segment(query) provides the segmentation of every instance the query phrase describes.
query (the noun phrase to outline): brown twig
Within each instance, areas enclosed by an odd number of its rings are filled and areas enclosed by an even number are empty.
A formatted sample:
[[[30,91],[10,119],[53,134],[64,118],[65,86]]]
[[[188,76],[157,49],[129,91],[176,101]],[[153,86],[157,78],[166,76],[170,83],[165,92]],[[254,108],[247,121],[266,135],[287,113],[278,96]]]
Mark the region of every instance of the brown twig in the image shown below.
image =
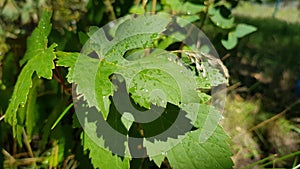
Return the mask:
[[[70,155],[64,160],[63,167],[64,169],[67,168],[68,163],[70,160],[75,158],[75,156],[76,155],[72,154]]]
[[[23,153],[19,153],[13,156],[17,159],[24,157],[28,157],[29,155],[29,153],[27,152],[21,152]]]
[[[259,128],[277,119],[288,112],[290,109],[300,103],[300,99],[299,99],[293,103],[281,112],[278,114],[264,121],[249,129],[247,130],[250,132]]]
[[[241,82],[238,82],[228,87],[227,89],[228,93],[230,91],[232,91],[236,89],[240,86],[241,86]]]
[[[146,10],[146,5],[148,0],[142,0],[142,7],[144,10],[145,12]]]
[[[67,88],[62,76],[60,72],[60,71],[56,65],[55,66],[55,70],[58,76],[59,82],[62,86],[64,91],[67,92],[68,90],[68,88]]]
[[[152,2],[152,6],[151,13],[154,14],[155,14],[156,10],[156,6],[157,0],[153,0]]]
[[[6,160],[4,162],[4,166],[7,166],[9,168],[11,166],[22,166],[31,165],[37,162],[41,162],[45,160],[45,157],[39,157],[37,158],[30,158],[16,159],[12,164],[12,161]]]
[[[139,5],[141,0],[135,0],[134,4],[137,5]]]
[[[211,3],[209,1],[205,1],[206,5],[206,11],[205,9],[204,13],[205,11],[204,16],[201,20],[199,28],[202,30],[203,26],[204,26],[205,22],[207,19],[209,15],[209,12],[208,11]]]
[[[25,145],[28,151],[30,157],[34,158],[34,153],[33,155],[32,149],[29,142],[28,137],[24,128],[23,126],[22,128],[22,132],[24,140]],[[35,168],[36,168],[36,163],[35,162],[33,163]]]
[[[4,156],[8,159],[10,163],[14,163],[16,161],[14,157],[8,153],[5,149],[2,149],[2,152]]]
[[[221,59],[223,61],[230,57],[232,55],[229,53],[225,54]]]
[[[116,20],[116,16],[112,5],[110,0],[105,0],[103,1],[106,7],[108,12],[110,12],[110,20],[113,21],[111,20]]]
[[[71,167],[71,169],[76,169],[77,167],[77,162],[76,159]]]
[[[0,117],[0,121],[1,121],[5,118],[5,114]]]

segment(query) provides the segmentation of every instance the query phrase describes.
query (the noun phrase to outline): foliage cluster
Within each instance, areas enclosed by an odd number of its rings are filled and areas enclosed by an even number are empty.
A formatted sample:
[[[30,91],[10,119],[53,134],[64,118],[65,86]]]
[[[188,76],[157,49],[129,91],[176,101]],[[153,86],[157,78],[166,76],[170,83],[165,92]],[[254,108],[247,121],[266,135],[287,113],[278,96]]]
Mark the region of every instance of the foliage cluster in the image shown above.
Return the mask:
[[[69,168],[73,167],[86,168],[153,168],[163,167],[186,168],[231,168],[233,164],[230,158],[231,154],[227,143],[228,138],[219,125],[216,130],[206,142],[201,143],[199,139],[202,130],[206,130],[202,123],[209,117],[209,110],[208,105],[210,97],[206,90],[213,86],[198,72],[196,65],[182,57],[183,66],[176,63],[176,55],[164,54],[152,52],[149,56],[140,58],[127,58],[128,51],[153,47],[164,49],[180,49],[177,41],[163,37],[156,37],[168,26],[169,20],[165,18],[155,18],[155,16],[142,17],[138,22],[127,27],[129,20],[123,21],[111,36],[120,35],[121,39],[103,43],[103,48],[89,46],[84,50],[93,51],[103,59],[93,59],[87,54],[83,56],[79,55],[82,45],[99,29],[90,25],[103,26],[109,21],[122,17],[129,13],[166,12],[179,16],[193,23],[202,28],[208,25],[216,27],[222,37],[222,45],[227,49],[233,49],[237,44],[239,39],[256,30],[255,27],[243,23],[236,24],[230,10],[237,5],[237,1],[232,0],[224,1],[190,1],[168,0],[143,2],[137,1],[117,1],[113,3],[108,0],[99,1],[91,0],[87,3],[78,0],[62,1],[4,1],[1,5],[1,29],[0,54],[1,116],[1,144],[3,142],[4,166],[14,168],[21,166],[48,168]],[[175,119],[179,108],[184,109],[187,117],[196,112],[199,116],[194,124],[193,129],[181,134],[185,137],[180,144],[155,156],[147,158],[130,158],[130,153],[125,151],[126,147],[121,146],[127,156],[121,157],[97,146],[91,139],[95,139],[104,147],[115,148],[106,142],[104,137],[86,135],[79,123],[73,107],[71,92],[72,84],[76,84],[78,94],[82,94],[90,108],[95,107],[102,112],[103,119],[118,131],[126,135],[146,138],[165,130],[174,122],[165,119]],[[126,84],[130,84],[128,79],[133,79],[132,86],[126,86],[127,91],[131,94],[132,100],[139,109],[146,109],[153,105],[166,108],[166,114],[151,124],[129,124],[123,121],[114,108],[115,101],[110,98],[114,94],[114,86],[109,79],[114,72],[123,75]],[[161,65],[167,70],[171,70],[176,78],[183,82],[188,82],[189,72],[197,82],[197,86],[186,86],[184,97],[180,99],[179,89],[173,87],[172,78],[161,72],[154,77],[149,76],[154,73],[151,67]],[[164,98],[154,100],[148,96],[146,90],[152,91],[155,84],[168,95]],[[175,139],[169,138],[158,142],[159,149],[170,145],[181,136],[175,136]],[[85,121],[91,131],[96,131],[98,126],[92,121]],[[95,75],[99,84],[91,84],[87,73]],[[218,85],[224,82],[220,75],[212,84]],[[148,151],[153,149],[151,141],[145,142]],[[142,55],[141,50],[136,50],[129,56]],[[96,88],[97,96],[86,89],[101,86]],[[220,73],[212,69],[207,72],[209,76]],[[146,22],[150,24],[151,32],[146,32],[147,27],[143,27]],[[79,72],[76,66],[76,60],[83,65]],[[214,116],[221,117],[216,109]],[[130,77],[136,72],[138,77]],[[169,92],[170,88],[174,88],[173,92]],[[141,126],[144,132],[139,132]],[[163,21],[158,25],[157,20]],[[31,25],[37,25],[36,29]],[[86,4],[86,8],[81,7]],[[52,17],[53,29],[51,24]]]

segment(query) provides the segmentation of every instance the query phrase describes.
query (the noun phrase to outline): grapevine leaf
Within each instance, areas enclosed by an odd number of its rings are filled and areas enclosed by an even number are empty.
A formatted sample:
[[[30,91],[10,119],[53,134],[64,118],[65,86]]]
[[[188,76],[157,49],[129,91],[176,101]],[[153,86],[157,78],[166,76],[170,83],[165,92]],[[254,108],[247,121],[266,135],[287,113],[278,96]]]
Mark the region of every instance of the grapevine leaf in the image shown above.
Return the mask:
[[[76,89],[78,94],[83,94],[88,103],[90,107],[94,106],[101,111],[105,119],[107,118],[109,109],[110,102],[109,100],[109,96],[112,95],[114,89],[111,82],[110,83],[109,77],[116,69],[115,65],[111,63],[107,64],[104,60],[97,60],[89,57],[83,54],[62,52],[57,52],[58,60],[56,65],[61,66],[69,67],[69,72],[67,76],[69,82],[78,84]],[[101,87],[95,87],[97,86],[103,86]]]
[[[224,169],[231,168],[233,164],[231,158],[230,158],[232,154],[228,145],[227,141],[229,139],[220,126],[219,126],[210,138],[206,142],[202,143],[198,140],[200,136],[201,130],[199,129],[194,131],[188,132],[184,138],[179,143],[174,139],[168,139],[168,142],[157,142],[153,143],[149,142],[146,142],[148,150],[152,150],[153,148],[157,148],[159,144],[163,150],[165,146],[172,147],[171,149],[151,158],[159,167],[165,156],[170,163],[171,167],[176,168],[187,168],[196,169],[201,168],[205,169],[216,168]],[[180,157],[177,155],[180,154]]]
[[[117,95],[120,87],[114,83],[116,79],[125,84],[124,93],[131,97],[136,104],[131,104],[142,109],[147,108],[146,113],[151,114],[160,108],[165,109],[159,118],[149,123],[141,124],[145,138],[143,143],[147,150],[148,155],[159,165],[165,157],[169,159],[171,166],[175,168],[219,168],[232,166],[231,155],[227,143],[227,137],[218,125],[218,121],[221,117],[217,109],[211,109],[206,104],[211,97],[197,89],[209,89],[207,85],[214,86],[224,82],[224,78],[217,76],[222,74],[216,70],[207,68],[208,79],[196,79],[195,73],[183,65],[174,54],[160,50],[141,51],[141,48],[151,47],[159,34],[165,30],[170,20],[160,16],[143,16],[136,19],[130,18],[117,24],[117,28],[110,32],[103,32],[107,29],[91,28],[90,37],[80,54],[57,53],[59,59],[57,65],[69,67],[68,81],[77,85],[77,94],[83,95],[88,105],[81,105],[97,112],[93,116],[91,111],[80,111],[78,120],[84,120],[83,125],[85,133],[82,138],[84,148],[90,150],[90,156],[95,167],[104,168],[129,168],[129,158],[126,157],[122,159],[107,150],[119,149],[124,154],[129,155],[129,138],[132,122],[128,119],[124,121],[123,113],[130,112],[136,118],[131,111],[124,111],[116,106],[122,104],[130,104]],[[156,136],[170,129],[176,129],[175,135],[169,135],[165,137],[150,139],[148,137]],[[183,158],[176,161],[177,154],[183,154]],[[182,124],[191,127],[186,130],[182,130]],[[152,151],[157,152],[162,151],[158,156],[154,157]],[[184,119],[180,125],[176,124],[177,119]],[[113,139],[122,134],[122,140]],[[104,132],[105,128],[110,128],[112,132]],[[189,131],[194,125],[195,131]],[[230,23],[224,20],[225,25]],[[178,133],[178,129],[184,132]],[[211,165],[206,161],[212,161]],[[119,74],[123,79],[119,78]]]
[[[152,15],[139,16],[138,18],[132,19],[130,18],[124,21],[124,20],[118,21],[122,24],[115,24],[113,28],[109,28],[110,30],[115,29],[117,31],[111,31],[112,35],[111,35],[113,39],[110,41],[107,39],[106,34],[103,29],[98,29],[98,30],[94,27],[88,35],[90,36],[90,40],[86,43],[83,49],[83,53],[88,54],[94,50],[101,58],[105,58],[109,61],[114,62],[114,61],[118,62],[122,60],[124,53],[128,50],[138,48],[142,48],[151,47],[152,43],[157,37],[158,34],[164,31],[167,25],[170,21],[170,18],[162,14],[160,15],[156,15],[150,16]]]
[[[197,103],[191,103],[193,104],[188,104],[183,107],[183,111],[184,110],[187,112],[193,112],[198,111],[197,116],[197,117],[194,123],[194,127],[199,128],[201,128],[201,132],[198,140],[200,141],[198,142],[204,142],[214,133],[218,123],[221,120],[222,116],[219,110],[212,105],[201,104]]]
[[[27,63],[22,70],[19,76],[14,89],[11,99],[11,101],[6,111],[6,121],[12,125],[14,130],[14,137],[15,135],[15,126],[17,123],[17,116],[16,114],[20,106],[24,106],[26,104],[29,91],[32,86],[32,76],[35,71],[39,78],[44,77],[42,78],[52,79],[52,70],[54,67],[53,61],[56,57],[54,53],[54,48],[58,45],[53,44],[47,49],[47,39],[45,42],[45,37],[51,32],[47,29],[51,29],[50,19],[52,14],[48,12],[44,12],[42,16],[41,22],[36,29],[36,30],[30,37],[28,41],[31,47],[29,47],[25,55],[25,59]],[[38,45],[32,44],[33,42],[38,43]]]
[[[99,138],[97,135],[97,127],[95,123],[87,123],[87,119],[85,119],[85,121],[88,125],[85,126],[86,131],[88,131],[89,135],[83,133],[82,138],[83,142],[83,146],[85,150],[90,150],[90,156],[92,159],[92,164],[93,164],[95,168],[112,168],[125,169],[129,168],[129,158],[125,157],[122,159],[116,155],[114,155],[108,150],[104,148],[103,148],[105,143],[104,142],[103,138]]]
[[[96,145],[94,142],[95,141],[91,139],[86,135],[84,135],[83,145],[85,150],[87,149],[90,150],[90,156],[92,160],[92,163],[95,168],[107,168],[124,169],[128,169],[129,167],[129,159],[125,157],[126,158],[122,161],[123,160],[119,157],[115,155],[112,155],[109,151],[98,146],[98,144],[104,144],[104,140],[103,139],[99,139],[99,143],[98,141]]]
[[[95,106],[102,112],[105,119],[107,118],[109,105],[110,103],[109,98],[113,93],[113,87],[109,79],[110,75],[115,72],[115,62],[121,62],[125,60],[123,57],[124,53],[128,50],[136,48],[143,48],[151,46],[152,42],[157,38],[157,34],[162,32],[170,21],[170,18],[160,15],[156,15],[152,16],[148,15],[149,16],[143,16],[133,20],[129,19],[120,24],[115,33],[115,38],[109,42],[107,39],[104,30],[93,27],[88,35],[90,36],[90,40],[85,45],[82,51],[85,53],[78,56],[76,61],[74,61],[75,57],[71,59],[67,59],[67,54],[58,53],[59,57],[58,65],[70,67],[70,71],[68,75],[68,81],[77,84],[77,94],[83,94],[90,106]],[[99,60],[87,56],[95,51],[99,58]],[[104,86],[102,87],[95,87],[97,86]]]
[[[179,63],[176,62],[176,56],[170,53],[164,52],[158,50],[147,56],[138,60],[127,62],[123,62],[119,68],[116,72],[122,75],[126,79],[127,85],[127,90],[132,94],[132,98],[138,103],[142,106],[148,108],[150,107],[150,102],[157,105],[165,107],[167,102],[171,103],[175,105],[180,105],[180,103],[198,103],[201,99],[197,96],[196,89],[196,83],[194,80],[192,73]]]

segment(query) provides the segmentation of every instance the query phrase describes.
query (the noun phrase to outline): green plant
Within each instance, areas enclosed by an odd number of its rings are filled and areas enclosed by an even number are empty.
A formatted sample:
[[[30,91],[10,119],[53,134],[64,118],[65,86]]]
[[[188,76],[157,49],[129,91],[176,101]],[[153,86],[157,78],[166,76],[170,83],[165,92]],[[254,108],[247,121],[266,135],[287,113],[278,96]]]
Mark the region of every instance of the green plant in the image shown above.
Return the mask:
[[[9,105],[6,111],[5,121],[12,125],[14,136],[20,141],[27,134],[31,135],[37,123],[34,119],[38,120],[36,108],[37,92],[41,78],[52,79],[52,69],[62,66],[69,67],[67,78],[70,83],[76,84],[76,98],[82,94],[86,101],[87,109],[80,99],[75,104],[78,118],[85,129],[81,137],[84,149],[89,151],[94,167],[105,168],[111,167],[116,168],[128,168],[131,161],[136,160],[132,149],[136,148],[129,145],[130,137],[143,137],[145,142],[139,146],[144,146],[149,154],[138,157],[150,157],[159,167],[166,157],[171,166],[177,168],[194,167],[213,168],[228,168],[232,166],[229,148],[226,142],[227,137],[219,126],[215,131],[208,131],[215,128],[211,125],[218,125],[219,113],[217,109],[211,111],[207,103],[210,97],[201,90],[208,87],[209,79],[202,77],[198,69],[189,62],[180,62],[176,60],[177,56],[173,53],[165,53],[159,50],[155,50],[144,57],[137,59],[133,57],[142,55],[141,50],[133,51],[133,49],[140,49],[150,47],[159,41],[159,34],[164,30],[170,22],[170,18],[162,15],[142,16],[132,21],[128,19],[122,22],[111,35],[116,37],[111,41],[105,41],[105,34],[98,29],[93,27],[88,35],[93,39],[93,33],[102,38],[100,43],[87,42],[82,53],[69,53],[61,51],[53,51],[57,44],[47,45],[47,38],[51,29],[50,21],[51,13],[44,12],[38,26],[28,40],[27,52],[21,62],[24,66],[19,76]],[[125,80],[127,92],[131,94],[135,106],[139,109],[148,109],[157,106],[165,108],[163,115],[151,123],[129,123],[117,113],[117,101],[113,99],[114,90],[118,85],[111,83],[115,77],[120,83]],[[119,143],[125,157],[123,158],[113,154],[105,148],[114,149],[116,145],[110,143],[107,135],[99,136],[98,130],[103,130],[102,123],[89,119],[94,107],[102,113],[97,120],[108,123],[117,131],[124,134],[129,139]],[[174,124],[171,119],[178,118],[178,109],[182,109],[185,116],[181,117],[185,120],[175,126],[178,131],[177,135],[168,135],[160,140],[147,140],[147,138],[162,132]],[[220,74],[212,68],[206,67],[207,75],[215,86],[225,82]],[[97,59],[89,57],[89,53],[95,53],[101,57]],[[190,125],[195,120],[187,131],[179,125]],[[64,133],[58,130],[57,137],[63,137]],[[185,153],[180,156],[184,161],[178,160],[177,153]],[[116,73],[124,77],[121,81],[118,76],[111,76]],[[58,166],[58,159],[50,165]],[[131,56],[124,55],[128,51],[132,51]],[[59,73],[59,83],[64,83]],[[211,136],[203,134],[204,132],[212,132]],[[48,122],[48,131],[53,123]],[[61,140],[57,142],[67,143]],[[185,66],[191,67],[188,70]],[[159,93],[154,92],[159,89]],[[196,128],[190,131],[192,127]]]
[[[233,164],[230,158],[231,154],[227,142],[228,138],[218,123],[221,118],[219,107],[215,106],[210,94],[212,87],[225,85],[228,74],[227,70],[217,57],[211,56],[217,54],[212,47],[205,43],[198,46],[195,39],[189,38],[192,44],[184,43],[184,36],[195,37],[193,33],[176,29],[187,26],[192,22],[201,28],[207,25],[215,25],[222,34],[224,47],[232,49],[237,43],[237,39],[255,30],[252,26],[241,24],[235,24],[232,16],[228,13],[235,3],[234,1],[220,1],[215,3],[210,1],[193,2],[171,1],[152,1],[148,3],[126,3],[122,1],[111,4],[110,1],[91,1],[87,4],[86,21],[81,20],[75,25],[73,21],[77,21],[81,12],[86,12],[77,5],[76,10],[62,8],[66,4],[55,1],[49,5],[56,11],[53,17],[54,30],[50,22],[51,13],[43,12],[37,27],[27,41],[26,53],[17,55],[9,50],[11,44],[3,46],[5,58],[0,58],[3,70],[3,80],[0,85],[3,92],[1,107],[5,112],[5,124],[0,126],[3,131],[1,140],[12,137],[19,143],[7,143],[4,164],[7,167],[15,168],[21,165],[32,164],[36,167],[56,168],[54,167],[69,168],[76,166],[83,168],[144,168],[148,167],[201,168],[231,168]],[[162,110],[156,120],[149,122],[136,122],[130,112],[120,112],[118,105],[125,105],[116,99],[123,93],[117,92],[122,89],[131,97],[126,104],[131,105],[140,112],[155,113],[156,109]],[[115,22],[114,26],[108,31],[91,26],[85,34],[89,24],[102,25],[108,22],[107,18],[115,19],[125,15],[130,11],[135,12],[157,11],[159,15],[147,15],[140,17],[127,16]],[[114,140],[103,133],[101,123],[107,123],[116,131],[124,136],[119,142],[110,142]],[[17,158],[23,149],[27,149],[29,159],[25,162]],[[154,137],[172,128],[175,133],[156,138]],[[181,16],[173,20],[160,12],[172,13]],[[85,45],[81,53],[67,51],[79,51],[79,39]],[[60,16],[70,13],[76,13],[71,18]],[[132,138],[137,138],[141,141],[132,145]],[[22,34],[17,34],[16,38],[28,32],[22,28]],[[227,35],[233,35],[231,39],[225,40]],[[9,135],[11,125],[14,135]],[[181,123],[176,123],[177,118],[182,119]],[[14,86],[14,75],[18,77]],[[93,119],[94,115],[99,116],[97,120]],[[5,31],[12,29],[4,26]],[[18,150],[9,148],[18,146]],[[6,17],[5,23],[11,22]],[[72,85],[76,91],[71,92]],[[39,12],[32,12],[37,16]],[[169,32],[165,34],[167,27]],[[85,113],[85,111],[97,113]]]

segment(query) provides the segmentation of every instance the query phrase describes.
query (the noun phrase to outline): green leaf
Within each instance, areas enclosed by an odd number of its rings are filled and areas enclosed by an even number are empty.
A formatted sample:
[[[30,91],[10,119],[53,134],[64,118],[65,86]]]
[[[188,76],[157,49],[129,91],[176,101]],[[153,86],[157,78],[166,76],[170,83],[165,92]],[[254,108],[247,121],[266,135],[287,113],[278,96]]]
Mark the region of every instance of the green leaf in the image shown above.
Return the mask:
[[[206,6],[205,5],[190,3],[192,2],[186,2],[181,6],[179,7],[181,7],[180,10],[182,13],[189,15],[196,14],[200,12],[205,10],[206,8]],[[199,17],[198,18],[199,20]]]
[[[228,50],[232,49],[236,46],[238,42],[238,38],[241,38],[251,33],[256,31],[257,29],[257,28],[251,25],[243,24],[238,24],[234,30],[228,33],[228,39],[226,40],[222,39],[221,42],[224,47]]]
[[[183,3],[179,0],[165,0],[165,2],[161,2],[171,7],[172,11],[172,13],[181,14],[189,15],[193,15],[205,10],[206,6],[205,5],[190,3],[192,2],[187,2]],[[198,18],[199,20],[199,17]]]
[[[52,44],[48,49],[44,37],[49,31],[49,26],[51,30],[50,19],[52,14],[48,12],[44,12],[41,21],[42,23],[38,25],[37,31],[29,38],[28,42],[31,46],[28,49],[25,55],[24,62],[28,60],[27,64],[24,67],[19,75],[11,98],[10,103],[6,111],[6,116],[5,120],[9,123],[15,128],[17,121],[16,114],[20,106],[24,106],[26,104],[27,100],[28,93],[32,86],[32,76],[36,71],[37,76],[49,79],[53,78],[52,77],[52,70],[54,67],[53,61],[56,57],[53,51],[57,44]],[[14,131],[14,137],[15,135],[15,129]],[[32,43],[37,43],[37,45]]]
[[[61,120],[64,116],[71,108],[74,104],[72,102],[61,114],[52,126],[51,129],[52,131]]]
[[[241,23],[242,24],[238,24],[235,29],[232,33],[238,38],[241,38],[251,33],[256,31],[257,29],[257,28],[251,25],[249,25]]]
[[[72,83],[73,81],[72,77],[73,75],[74,69],[76,62],[77,59],[79,55],[79,53],[64,52],[58,51],[60,52],[56,52],[56,56],[58,57],[57,63],[56,61],[57,66],[60,66],[69,67],[68,72],[67,79],[69,83]]]
[[[132,94],[132,98],[140,105],[144,107],[149,108],[151,103],[165,107],[167,102],[177,105],[189,103],[198,103],[201,99],[197,96],[196,89],[196,83],[191,72],[183,66],[176,62],[176,56],[173,54],[159,50],[155,50],[153,53],[141,59],[135,61],[127,62],[126,61],[121,64],[116,72],[122,75],[125,79],[127,83],[127,90]]]
[[[36,77],[34,77],[33,81],[33,85],[31,90],[29,91],[27,105],[26,103],[25,109],[26,107],[26,122],[25,120],[26,131],[30,141],[31,141],[31,137],[33,133],[34,129],[36,129],[37,123],[38,119],[39,121],[38,106],[36,102],[37,98],[37,94],[38,87],[41,83],[40,79],[39,79]]]
[[[229,18],[227,18],[223,17],[220,11],[220,9],[216,9],[215,7],[210,7],[208,12],[210,17],[210,18],[214,24],[215,24],[219,27],[225,29],[229,29],[233,27],[234,25],[234,19],[233,17]]]
[[[109,168],[124,169],[128,169],[129,167],[129,160],[130,160],[127,156],[122,159],[116,155],[114,155],[108,150],[104,148],[104,142],[103,138],[101,138],[97,137],[96,127],[95,123],[89,123],[88,128],[89,132],[89,135],[82,133],[83,146],[85,150],[89,150],[90,152],[89,156],[92,158],[92,163],[95,168]]]
[[[217,169],[223,169],[232,168],[233,164],[231,158],[232,154],[229,147],[228,142],[229,139],[220,126],[219,126],[213,134],[207,141],[203,143],[199,142],[199,139],[201,131],[200,129],[193,131],[187,133],[184,137],[179,143],[174,139],[168,139],[168,142],[155,142],[155,147],[154,144],[150,142],[145,143],[149,150],[159,147],[157,145],[160,145],[161,149],[164,150],[166,146],[174,145],[174,147],[166,151],[162,151],[162,153],[154,157],[151,157],[159,167],[165,156],[167,158],[172,168],[180,168],[199,169],[197,168],[210,169],[212,168]]]
[[[177,56],[173,53],[157,49],[145,50],[141,49],[153,46],[155,41],[166,28],[171,21],[163,16],[148,15],[137,18],[131,18],[119,23],[117,29],[109,32],[93,27],[89,34],[90,38],[84,47],[81,54],[57,53],[58,58],[57,65],[69,67],[68,81],[76,85],[77,94],[85,99],[88,105],[81,105],[85,109],[77,114],[85,132],[82,139],[84,148],[90,150],[90,156],[95,168],[128,168],[129,164],[130,148],[137,148],[129,145],[130,140],[129,136],[140,136],[146,148],[149,156],[159,165],[166,156],[169,160],[173,168],[200,168],[207,165],[203,168],[218,168],[232,166],[231,154],[227,144],[227,137],[217,124],[221,116],[216,108],[211,111],[210,106],[206,105],[211,98],[208,94],[202,93],[199,89],[209,89],[206,85],[217,85],[224,82],[220,72],[212,68],[207,68],[207,79],[198,76],[185,64],[179,61]],[[134,107],[149,114],[158,112],[156,108],[163,108],[162,115],[158,118],[147,123],[132,123],[132,119],[127,119],[123,113],[136,113],[126,109],[121,112],[116,105],[123,104],[131,104],[117,94],[121,88],[116,81],[125,85],[123,94],[132,99],[136,104],[132,103]],[[152,140],[148,137],[156,136],[170,129],[176,129],[175,134]],[[121,158],[111,152],[124,152],[125,158]],[[179,116],[183,123],[173,126]],[[153,157],[152,151],[162,152],[157,157]],[[180,159],[176,162],[177,154],[182,154],[184,161]],[[182,130],[182,124],[191,128]],[[144,131],[139,133],[139,126]],[[109,132],[103,131],[109,127]],[[116,135],[122,135],[121,140]],[[193,126],[196,130],[190,131]],[[178,134],[177,130],[183,131]],[[92,115],[93,110],[96,115]]]
[[[49,12],[43,12],[37,28],[35,28],[31,35],[27,40],[27,49],[25,54],[23,58],[20,62],[21,66],[22,65],[34,56],[38,55],[41,53],[47,48],[48,40],[47,38],[51,30],[52,24],[51,26],[50,19],[53,13]]]
[[[221,42],[224,47],[228,50],[230,50],[234,48],[237,44],[238,43],[238,39],[233,33],[229,32],[228,37],[228,39],[226,40],[222,39]]]
[[[170,18],[163,15],[146,15],[133,20],[129,19],[120,24],[115,33],[116,38],[111,41],[107,41],[104,30],[93,27],[92,32],[90,35],[90,39],[83,48],[83,53],[77,57],[77,61],[74,61],[75,57],[71,53],[68,59],[68,54],[58,53],[59,56],[58,65],[70,67],[70,71],[68,77],[69,82],[75,82],[77,85],[77,94],[83,94],[90,106],[95,106],[102,112],[105,119],[107,118],[109,105],[110,103],[109,98],[113,93],[113,87],[108,77],[117,69],[115,62],[123,62],[126,60],[122,57],[127,50],[138,48],[143,48],[151,46],[153,41],[157,38],[158,33],[162,32],[170,21]],[[102,60],[93,59],[87,56],[91,52],[95,51],[99,55]],[[100,85],[104,87],[96,87]],[[125,66],[124,64],[119,66]]]
[[[104,29],[98,29],[93,27],[88,34],[90,36],[90,40],[86,43],[82,51],[86,55],[94,51],[98,54],[100,58],[105,58],[109,61],[113,62],[115,61],[117,62],[122,60],[124,54],[127,50],[139,48],[143,48],[150,47],[153,41],[158,38],[157,35],[165,30],[166,26],[170,22],[170,18],[163,14],[158,15],[150,15],[140,16],[134,19],[126,17],[125,22],[123,19],[117,22],[112,28],[108,26],[110,30],[116,30],[109,32],[114,39],[110,41],[105,37],[108,32],[104,32]]]
[[[193,112],[198,111],[197,117],[195,121],[194,126],[201,129],[200,135],[198,139],[200,140],[198,141],[202,143],[204,142],[214,133],[216,128],[217,128],[218,124],[222,117],[222,116],[219,110],[214,107],[213,105],[199,104],[190,104],[183,107],[183,111],[184,110],[188,112]]]
[[[134,122],[134,118],[131,113],[126,112],[122,115],[121,120],[122,122],[125,127],[126,127],[127,131],[129,130],[129,129],[133,123]]]

